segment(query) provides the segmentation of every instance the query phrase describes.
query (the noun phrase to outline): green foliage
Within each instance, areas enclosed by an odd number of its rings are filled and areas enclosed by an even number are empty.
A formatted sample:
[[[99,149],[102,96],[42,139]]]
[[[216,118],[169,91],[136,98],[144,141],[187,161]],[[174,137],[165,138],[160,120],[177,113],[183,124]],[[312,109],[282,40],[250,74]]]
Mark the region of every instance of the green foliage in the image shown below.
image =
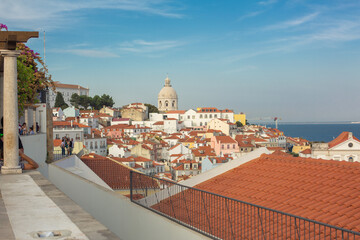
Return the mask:
[[[236,122],[237,127],[242,127],[244,125],[239,121]]]
[[[297,153],[291,152],[290,154],[295,157],[299,157],[299,154]]]
[[[99,110],[104,106],[112,107],[114,104],[113,98],[108,95],[104,94],[100,97],[101,96],[96,95],[93,97],[91,97],[84,95],[79,96],[78,94],[74,93],[72,96],[70,101],[72,105],[76,107],[77,108],[82,107],[85,109],[91,107],[94,109]]]
[[[22,114],[25,104],[30,104],[37,103],[38,92],[47,88],[50,87],[54,89],[54,85],[50,75],[47,74],[47,69],[38,53],[36,53],[24,44],[19,42],[17,45],[17,50],[20,50],[20,55],[17,59],[18,83],[18,97],[19,113]]]
[[[92,103],[91,105],[94,109],[99,110],[102,108],[102,100],[100,96],[96,95],[92,98]]]
[[[68,107],[68,104],[65,103],[63,96],[61,92],[57,92],[57,95],[55,101],[54,107],[60,107],[62,110]]]
[[[157,107],[151,104],[143,104],[148,107],[148,113],[159,113],[159,111]]]
[[[75,94],[72,94],[70,101],[70,102],[75,108],[79,108],[79,97],[80,97],[77,93],[73,93]]]

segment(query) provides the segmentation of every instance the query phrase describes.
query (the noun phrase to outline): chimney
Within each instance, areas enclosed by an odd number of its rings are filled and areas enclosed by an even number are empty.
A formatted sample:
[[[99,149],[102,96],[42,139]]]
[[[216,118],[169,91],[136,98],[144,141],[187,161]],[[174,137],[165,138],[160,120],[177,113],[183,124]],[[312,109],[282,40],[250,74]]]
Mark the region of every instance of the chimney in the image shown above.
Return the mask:
[[[349,139],[353,138],[353,134],[354,133],[350,132],[348,134],[348,139]]]

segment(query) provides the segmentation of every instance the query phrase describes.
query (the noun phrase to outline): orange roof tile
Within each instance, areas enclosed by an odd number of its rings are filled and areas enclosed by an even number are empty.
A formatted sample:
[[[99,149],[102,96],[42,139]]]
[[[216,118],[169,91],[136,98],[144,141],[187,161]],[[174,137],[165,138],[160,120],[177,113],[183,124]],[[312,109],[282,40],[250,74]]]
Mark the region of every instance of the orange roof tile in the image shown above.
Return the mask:
[[[114,160],[92,153],[92,154],[82,156],[81,159],[88,167],[104,181],[114,190],[126,189],[130,189],[130,172],[131,168],[124,165]],[[157,187],[158,183],[154,180],[145,176],[142,180],[143,180],[148,184]],[[139,184],[134,181],[134,185]]]
[[[340,144],[344,142],[350,138],[349,134],[351,133],[349,132],[342,132],[340,135],[330,142],[328,143],[329,147],[329,148],[333,148],[335,146]],[[353,136],[351,137],[356,141],[360,142],[360,140]]]
[[[244,164],[195,186],[196,188],[235,199],[269,208],[354,231],[360,232],[360,163],[296,157],[286,154],[275,154],[267,155],[263,154],[258,158]],[[202,206],[211,217],[211,221],[218,224],[212,224],[212,230],[220,239],[230,235],[234,239],[258,239],[249,232],[259,232],[255,224],[248,228],[246,220],[257,221],[265,220],[263,231],[271,239],[290,239],[288,235],[281,235],[283,230],[291,225],[294,226],[294,222],[287,222],[285,227],[285,222],[280,221],[280,215],[267,214],[265,218],[259,218],[259,214],[253,207],[244,205],[239,203],[235,204],[226,199],[207,195],[200,195],[191,188],[162,201],[153,207],[157,210],[202,230],[209,232],[209,226],[204,211],[198,210]],[[228,225],[220,224],[228,221],[228,218],[232,218],[237,228],[232,228]],[[188,201],[192,203],[187,205],[189,215],[184,214],[182,203]],[[310,228],[309,237],[322,230],[315,228]],[[229,217],[221,207],[227,206],[231,213]],[[279,230],[272,228],[272,223],[278,224]],[[246,233],[240,231],[247,228]],[[240,219],[246,219],[245,223]],[[261,214],[265,213],[262,209]]]

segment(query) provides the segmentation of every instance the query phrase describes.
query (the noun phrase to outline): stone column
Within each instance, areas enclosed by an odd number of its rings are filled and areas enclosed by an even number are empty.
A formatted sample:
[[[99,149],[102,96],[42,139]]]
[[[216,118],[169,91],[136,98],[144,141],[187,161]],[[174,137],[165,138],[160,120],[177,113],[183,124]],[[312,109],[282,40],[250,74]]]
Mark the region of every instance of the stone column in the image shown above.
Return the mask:
[[[0,120],[3,116],[3,88],[4,90],[3,81],[3,59],[0,53]]]
[[[4,165],[1,169],[1,174],[22,173],[22,170],[19,165],[18,133],[18,102],[17,91],[18,93],[17,84],[17,57],[20,53],[20,51],[12,50],[0,50],[0,54],[4,57],[4,80],[3,101],[4,121]]]

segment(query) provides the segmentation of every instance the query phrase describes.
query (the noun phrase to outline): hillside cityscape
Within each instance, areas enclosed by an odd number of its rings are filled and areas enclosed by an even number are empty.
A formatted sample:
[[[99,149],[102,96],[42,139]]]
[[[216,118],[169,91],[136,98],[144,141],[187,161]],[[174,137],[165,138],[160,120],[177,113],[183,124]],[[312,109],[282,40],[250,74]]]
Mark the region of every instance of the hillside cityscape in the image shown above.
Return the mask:
[[[206,239],[297,239],[325,239],[360,240],[360,116],[358,111],[359,89],[358,55],[360,35],[359,13],[360,3],[354,0],[339,1],[299,0],[215,1],[142,0],[34,1],[13,1],[3,0],[0,10],[0,240],[63,239],[73,240]]]

